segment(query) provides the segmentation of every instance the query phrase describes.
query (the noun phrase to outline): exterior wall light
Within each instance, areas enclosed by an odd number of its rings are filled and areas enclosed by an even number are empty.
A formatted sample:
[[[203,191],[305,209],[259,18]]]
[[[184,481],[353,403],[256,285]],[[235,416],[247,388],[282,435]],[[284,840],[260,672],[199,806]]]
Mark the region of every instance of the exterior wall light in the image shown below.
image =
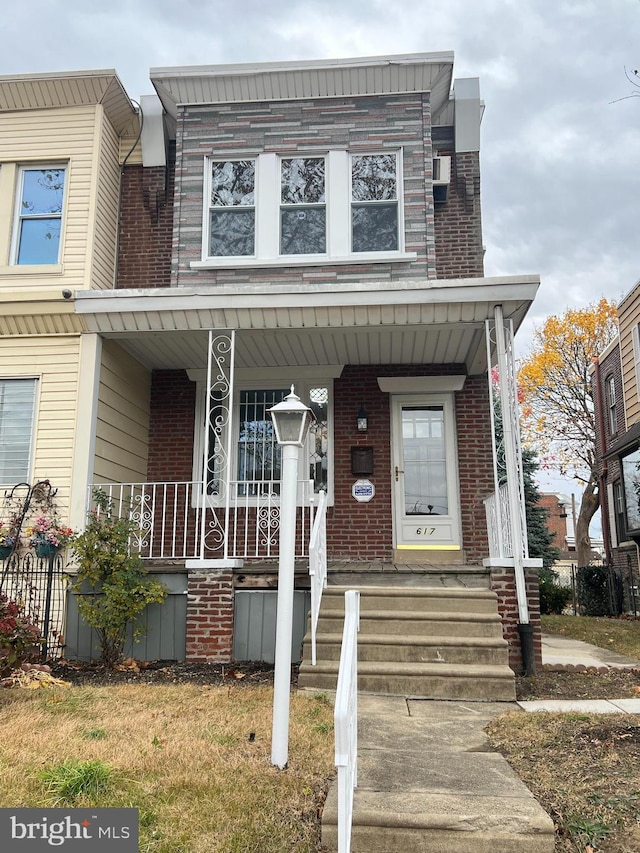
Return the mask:
[[[367,431],[368,427],[368,416],[362,404],[357,414],[357,427],[358,431]]]

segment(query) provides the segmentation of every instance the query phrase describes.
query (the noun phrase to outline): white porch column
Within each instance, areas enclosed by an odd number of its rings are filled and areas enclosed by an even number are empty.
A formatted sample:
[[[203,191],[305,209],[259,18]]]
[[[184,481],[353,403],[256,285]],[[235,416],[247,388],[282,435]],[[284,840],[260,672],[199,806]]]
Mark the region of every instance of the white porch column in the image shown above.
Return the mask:
[[[528,558],[528,544],[527,540],[522,461],[520,443],[517,398],[517,389],[513,349],[513,332],[511,323],[506,330],[501,306],[497,305],[494,310],[495,328],[503,434],[507,486],[516,589],[518,604],[519,620],[522,625],[529,625],[529,616],[524,569],[524,560]]]

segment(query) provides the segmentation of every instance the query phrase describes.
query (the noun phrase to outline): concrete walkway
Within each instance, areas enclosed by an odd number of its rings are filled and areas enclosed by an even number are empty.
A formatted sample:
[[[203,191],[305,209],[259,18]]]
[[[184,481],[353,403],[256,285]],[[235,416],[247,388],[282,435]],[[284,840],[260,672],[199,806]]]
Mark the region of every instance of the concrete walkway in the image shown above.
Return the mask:
[[[358,787],[355,793],[351,851],[355,853],[518,853],[552,853],[554,846],[554,829],[552,821],[502,756],[491,751],[484,728],[493,717],[510,710],[517,710],[515,703],[444,701],[363,694],[358,697]],[[337,786],[333,783],[326,802],[322,822],[322,844],[329,850],[337,850]]]
[[[358,754],[358,785],[354,799],[352,853],[486,853],[552,853],[554,846],[553,822],[500,754],[491,751],[484,728],[496,715],[515,710],[591,713],[640,713],[640,699],[596,700],[539,700],[514,703],[502,702],[444,701],[361,694],[358,700],[359,749]],[[586,669],[640,669],[640,662],[591,645],[562,637],[543,635],[543,664],[570,671]],[[322,822],[322,840],[327,850],[337,850],[337,784],[333,783],[326,802]]]

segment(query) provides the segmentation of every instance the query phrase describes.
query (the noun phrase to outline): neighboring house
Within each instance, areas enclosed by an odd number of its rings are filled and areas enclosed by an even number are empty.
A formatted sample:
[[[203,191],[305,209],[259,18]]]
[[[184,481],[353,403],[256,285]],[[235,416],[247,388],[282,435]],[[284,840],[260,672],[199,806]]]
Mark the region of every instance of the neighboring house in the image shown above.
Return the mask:
[[[637,544],[640,539],[640,282],[618,304],[619,334],[596,360],[592,372],[597,414],[596,422],[597,450],[599,465],[602,521],[606,560],[623,576],[624,608],[634,611],[640,609],[638,590],[640,575]]]
[[[59,490],[56,498],[61,515],[77,526],[84,522],[89,471],[102,438],[95,439],[96,405],[112,424],[111,441],[116,448],[124,447],[128,430],[119,431],[114,421],[120,406],[103,387],[96,396],[94,382],[100,371],[104,382],[109,368],[107,349],[101,356],[96,335],[83,335],[83,320],[74,312],[72,294],[83,291],[113,289],[115,281],[119,208],[120,169],[139,132],[139,118],[114,71],[0,76],[0,489],[47,479]],[[113,459],[119,451],[100,449]]]
[[[528,560],[516,423],[513,339],[540,286],[537,275],[484,278],[480,199],[480,124],[483,110],[477,79],[454,80],[452,53],[362,59],[156,69],[150,75],[159,97],[143,97],[141,153],[123,163],[116,288],[73,285],[73,300],[61,301],[92,354],[83,386],[83,447],[76,449],[74,478],[107,489],[123,508],[132,502],[140,553],[187,595],[186,657],[222,661],[249,655],[273,602],[278,553],[280,453],[267,411],[294,387],[318,419],[302,454],[299,491],[296,586],[302,596],[309,583],[304,563],[319,490],[328,494],[327,537],[330,583],[348,578],[356,583],[389,582],[484,584],[495,590],[513,667],[521,665],[517,623],[531,619],[537,662],[541,662],[536,560]],[[488,368],[500,362],[502,412],[508,413],[508,487],[497,490]]]

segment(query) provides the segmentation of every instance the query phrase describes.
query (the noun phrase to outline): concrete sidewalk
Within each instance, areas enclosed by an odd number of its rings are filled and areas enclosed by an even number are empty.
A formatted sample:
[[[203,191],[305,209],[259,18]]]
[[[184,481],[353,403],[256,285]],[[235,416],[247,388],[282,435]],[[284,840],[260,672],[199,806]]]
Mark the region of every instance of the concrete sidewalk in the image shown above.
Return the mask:
[[[607,649],[600,648],[590,644],[567,637],[543,633],[542,638],[542,653],[543,665],[559,669],[571,670],[580,667],[604,670],[613,669],[627,669],[640,668],[640,661],[622,655]]]

